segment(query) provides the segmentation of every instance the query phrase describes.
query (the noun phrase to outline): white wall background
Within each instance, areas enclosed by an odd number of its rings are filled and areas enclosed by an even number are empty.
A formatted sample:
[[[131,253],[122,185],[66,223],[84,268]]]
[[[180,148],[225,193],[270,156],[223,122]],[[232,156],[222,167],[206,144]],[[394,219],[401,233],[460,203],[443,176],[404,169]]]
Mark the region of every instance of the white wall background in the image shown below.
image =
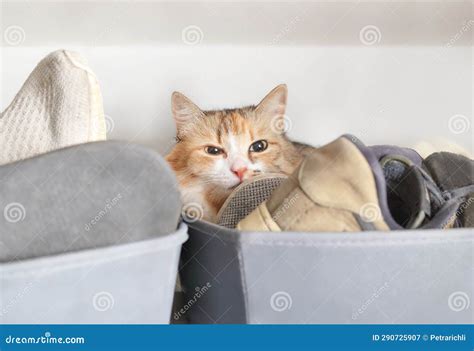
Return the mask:
[[[1,109],[5,108],[37,62],[49,52],[61,48],[77,50],[85,56],[101,81],[105,107],[111,129],[110,138],[127,140],[149,145],[164,154],[172,144],[174,131],[169,104],[170,95],[175,89],[183,92],[203,108],[234,107],[258,102],[272,87],[285,81],[289,88],[289,104],[287,113],[292,122],[291,137],[313,144],[322,144],[344,133],[354,133],[367,143],[392,143],[409,146],[421,140],[441,138],[449,139],[473,151],[473,91],[472,4],[417,4],[411,8],[402,3],[350,4],[305,3],[289,4],[192,4],[144,3],[115,7],[106,3],[66,3],[13,3],[3,9],[2,16],[4,39],[1,49]],[[360,39],[360,29],[369,24],[376,25],[380,33],[374,45],[365,45]],[[200,28],[198,45],[188,45],[181,38],[183,28],[193,23]],[[5,39],[6,30],[13,25],[23,29],[21,45],[11,45]]]

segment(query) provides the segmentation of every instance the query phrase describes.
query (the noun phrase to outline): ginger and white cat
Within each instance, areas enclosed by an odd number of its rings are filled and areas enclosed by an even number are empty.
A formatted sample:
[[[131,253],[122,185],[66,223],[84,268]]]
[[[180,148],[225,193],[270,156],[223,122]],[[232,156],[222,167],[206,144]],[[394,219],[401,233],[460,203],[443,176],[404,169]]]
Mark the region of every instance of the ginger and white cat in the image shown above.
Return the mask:
[[[205,220],[214,222],[218,211],[233,189],[243,181],[261,173],[272,172],[290,174],[301,161],[307,145],[291,142],[283,132],[274,126],[281,125],[285,114],[287,99],[287,85],[280,85],[275,88],[257,105],[240,108],[209,111],[204,111],[183,95],[177,92],[172,94],[172,112],[177,126],[177,143],[166,159],[176,173],[180,185],[184,205],[189,204],[199,204],[203,211],[202,215]]]

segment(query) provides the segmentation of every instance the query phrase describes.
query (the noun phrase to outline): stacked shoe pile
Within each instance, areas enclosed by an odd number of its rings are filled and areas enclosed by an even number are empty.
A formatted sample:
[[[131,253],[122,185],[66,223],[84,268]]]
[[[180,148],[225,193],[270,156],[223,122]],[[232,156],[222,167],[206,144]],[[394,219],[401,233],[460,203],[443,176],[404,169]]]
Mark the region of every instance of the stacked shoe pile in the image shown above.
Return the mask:
[[[238,223],[237,228],[244,231],[292,231],[325,232],[415,229],[466,227],[472,227],[474,223],[474,161],[463,156],[444,152],[436,153],[423,160],[414,150],[388,146],[380,146],[368,147],[355,137],[346,135],[325,146],[318,149],[304,160],[297,170],[276,189],[266,201],[252,206],[253,211]],[[239,199],[239,193],[252,186],[251,183],[238,188],[230,198]],[[224,209],[227,214],[239,205],[234,201],[229,201],[230,208]],[[240,206],[239,213],[243,213]]]

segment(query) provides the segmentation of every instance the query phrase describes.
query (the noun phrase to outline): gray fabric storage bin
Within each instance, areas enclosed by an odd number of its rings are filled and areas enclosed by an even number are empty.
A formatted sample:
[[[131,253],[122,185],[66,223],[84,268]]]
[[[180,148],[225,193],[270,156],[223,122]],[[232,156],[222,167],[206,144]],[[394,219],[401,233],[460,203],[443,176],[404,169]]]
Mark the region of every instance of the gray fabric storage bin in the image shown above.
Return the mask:
[[[30,324],[45,323],[169,323],[177,272],[178,262],[182,244],[187,238],[186,225],[182,224],[175,233],[141,241],[26,260],[0,264],[1,290],[0,323],[26,323]]]
[[[186,293],[186,300],[189,309],[185,314],[191,323],[447,323],[473,323],[473,315],[470,300],[473,296],[473,250],[474,234],[472,229],[346,233],[273,233],[239,232],[201,221],[189,224],[189,240],[185,243],[181,260],[180,274]]]
[[[0,167],[0,323],[169,323],[181,244],[187,237],[185,224],[177,230],[182,205],[175,176],[164,159],[152,150],[130,143],[111,141],[84,144],[66,148]]]

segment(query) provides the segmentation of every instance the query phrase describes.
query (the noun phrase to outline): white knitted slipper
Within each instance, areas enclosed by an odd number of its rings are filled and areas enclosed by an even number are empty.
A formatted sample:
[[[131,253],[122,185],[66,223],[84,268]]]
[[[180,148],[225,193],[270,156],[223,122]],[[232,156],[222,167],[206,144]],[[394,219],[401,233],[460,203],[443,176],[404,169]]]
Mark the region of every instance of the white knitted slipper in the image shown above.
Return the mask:
[[[87,65],[86,61],[78,54],[60,49],[50,54],[41,61],[30,75],[10,105],[0,116],[0,165],[16,161],[72,145],[106,139],[106,130],[101,93],[96,76]]]

